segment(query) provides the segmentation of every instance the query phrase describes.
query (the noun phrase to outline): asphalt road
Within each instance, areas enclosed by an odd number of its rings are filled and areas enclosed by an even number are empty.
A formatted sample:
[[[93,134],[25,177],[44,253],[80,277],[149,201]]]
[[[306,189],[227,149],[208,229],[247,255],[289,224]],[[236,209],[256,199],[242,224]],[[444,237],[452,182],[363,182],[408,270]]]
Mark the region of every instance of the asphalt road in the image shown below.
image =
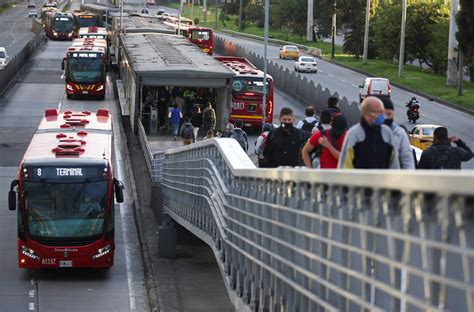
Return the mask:
[[[22,49],[25,45],[33,36],[32,31],[31,33],[32,22],[31,18],[28,18],[28,13],[30,9],[27,8],[27,1],[16,4],[14,8],[11,8],[0,15],[0,47],[5,47],[10,58],[14,56],[18,51]],[[39,17],[40,7],[44,1],[40,0],[35,0],[36,5],[36,9]]]
[[[404,125],[409,129],[414,127],[406,120],[406,111],[404,105],[413,95],[419,99],[421,107],[421,117],[418,121],[419,124],[436,124],[448,127],[450,135],[455,135],[461,138],[472,148],[474,148],[474,120],[472,116],[441,104],[415,95],[411,93],[392,86],[392,93],[391,98],[395,105],[395,121],[400,124]],[[323,88],[328,88],[332,93],[337,92],[341,98],[345,96],[351,101],[358,101],[358,94],[359,90],[358,85],[362,84],[365,76],[330,63],[323,60],[318,60],[319,70],[317,74],[301,73],[316,84],[320,83]],[[243,46],[263,56],[263,44],[255,41],[219,34],[219,35],[233,42]],[[281,60],[278,58],[279,50],[279,46],[270,45],[268,48],[268,56],[271,61],[279,64],[291,70],[294,70],[294,62],[291,60]],[[463,168],[474,169],[474,159],[467,163],[463,163]]]
[[[16,227],[16,212],[8,211],[5,195],[0,202],[0,251],[2,255],[0,262],[0,311],[148,311],[147,295],[144,286],[144,277],[142,262],[133,214],[127,178],[123,171],[124,166],[120,148],[120,136],[116,136],[114,143],[116,176],[126,184],[125,203],[116,206],[116,246],[115,265],[105,273],[94,270],[46,270],[30,271],[17,268]],[[31,68],[0,102],[0,190],[6,195],[10,181],[16,177],[19,164],[30,140],[46,108],[53,108],[94,111],[103,107],[115,112],[115,103],[111,81],[107,83],[107,96],[105,101],[67,100],[64,95],[64,82],[61,78],[60,62],[70,42],[56,42],[48,41],[36,57]],[[117,126],[118,117],[113,125]]]

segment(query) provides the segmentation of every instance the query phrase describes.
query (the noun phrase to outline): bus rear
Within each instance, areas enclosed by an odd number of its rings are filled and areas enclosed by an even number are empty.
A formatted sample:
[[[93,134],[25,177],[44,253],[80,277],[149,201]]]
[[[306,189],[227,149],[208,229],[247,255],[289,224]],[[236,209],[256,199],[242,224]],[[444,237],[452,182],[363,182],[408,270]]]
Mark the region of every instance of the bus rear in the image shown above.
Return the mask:
[[[227,56],[217,56],[214,58],[223,63],[228,68],[234,72],[234,76],[231,83],[232,89],[232,95],[231,112],[229,120],[232,124],[237,120],[242,120],[245,126],[259,129],[262,127],[263,113],[264,77],[263,72],[259,70],[250,62],[246,58]],[[267,74],[266,79],[266,90],[265,123],[272,123],[273,119],[274,103],[274,87],[273,78]]]
[[[123,201],[122,184],[113,178],[113,170],[111,164],[112,131],[111,120],[107,110],[100,110],[96,113],[84,112],[58,114],[57,110],[49,109],[46,113],[28,148],[20,167],[18,179],[12,182],[9,194],[9,210],[18,210],[18,264],[20,268],[34,269],[51,268],[106,268],[113,265],[115,245],[114,238],[114,193],[119,203]]]
[[[239,119],[243,121],[245,127],[250,127],[258,129],[262,127],[263,111],[263,95],[264,91],[263,86],[263,77],[242,76],[238,75],[233,77],[232,84],[232,101],[231,114],[229,119],[232,124]],[[265,122],[268,123],[272,123],[273,117],[273,79],[269,76],[267,76],[267,90]]]
[[[193,28],[188,28],[187,33],[188,40],[197,45],[198,45],[201,50],[206,53],[210,55],[212,55],[213,51],[213,32],[211,28],[197,27],[191,27]]]
[[[76,38],[77,38],[79,34],[79,30],[82,28],[94,27],[98,27],[99,23],[97,15],[92,13],[80,12],[76,12],[74,15],[75,24],[74,27],[74,34]]]
[[[105,99],[106,87],[107,53],[103,45],[106,45],[105,41],[101,40],[103,42],[100,47],[95,45],[88,45],[85,43],[76,47],[74,46],[68,49],[67,53],[62,65],[62,69],[65,70],[65,89],[68,99],[70,99],[74,96],[95,96],[101,99]]]

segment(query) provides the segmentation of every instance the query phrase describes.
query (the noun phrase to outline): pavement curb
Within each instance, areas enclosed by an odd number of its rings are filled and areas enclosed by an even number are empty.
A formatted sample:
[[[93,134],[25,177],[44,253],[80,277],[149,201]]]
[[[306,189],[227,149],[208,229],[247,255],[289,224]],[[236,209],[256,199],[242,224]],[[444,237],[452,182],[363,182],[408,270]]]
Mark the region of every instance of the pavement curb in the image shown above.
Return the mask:
[[[139,224],[144,222],[140,212],[138,192],[137,192],[134,173],[131,164],[131,160],[128,147],[128,139],[125,133],[123,125],[123,120],[121,117],[120,123],[120,135],[122,138],[122,151],[124,156],[125,170],[127,174],[131,191],[133,212],[134,216],[135,225],[137,229],[137,235],[140,243],[140,247],[144,269],[145,281],[150,310],[154,312],[160,311],[157,297],[155,292],[158,287],[155,280],[152,267],[150,263],[151,256],[148,247],[144,240],[145,234],[143,229]],[[114,94],[118,100],[118,91],[115,82],[115,74],[113,78]],[[121,110],[118,104],[119,111]]]
[[[474,115],[474,110],[469,109],[464,107],[444,100],[419,91],[414,90],[408,87],[400,85],[401,84],[391,82],[391,84],[403,90],[417,95],[426,98],[430,101],[435,101],[441,104],[457,110],[470,115]],[[248,39],[259,42],[263,41],[263,37],[238,32],[225,30],[221,30],[219,33],[235,37]],[[357,69],[351,67],[337,62],[330,59],[324,58],[321,56],[316,56],[319,58],[338,66],[355,72],[369,77],[374,77],[374,76],[364,71]],[[308,51],[311,47],[304,45],[294,43],[281,40],[269,39],[269,43],[284,44],[288,44],[295,45],[301,49],[304,49]]]

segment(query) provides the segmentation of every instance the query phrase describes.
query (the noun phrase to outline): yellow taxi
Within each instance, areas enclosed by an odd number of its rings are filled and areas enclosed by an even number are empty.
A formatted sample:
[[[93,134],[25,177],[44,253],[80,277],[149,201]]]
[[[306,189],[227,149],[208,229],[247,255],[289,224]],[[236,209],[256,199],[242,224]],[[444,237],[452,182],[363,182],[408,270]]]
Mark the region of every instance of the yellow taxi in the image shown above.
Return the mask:
[[[410,137],[410,144],[424,150],[431,146],[433,141],[433,133],[436,128],[441,127],[440,125],[428,124],[423,124],[415,126],[409,133]]]
[[[286,45],[281,48],[280,47],[279,58],[282,59],[291,59],[298,60],[298,59],[300,56],[300,52],[298,48],[296,46],[292,45]]]

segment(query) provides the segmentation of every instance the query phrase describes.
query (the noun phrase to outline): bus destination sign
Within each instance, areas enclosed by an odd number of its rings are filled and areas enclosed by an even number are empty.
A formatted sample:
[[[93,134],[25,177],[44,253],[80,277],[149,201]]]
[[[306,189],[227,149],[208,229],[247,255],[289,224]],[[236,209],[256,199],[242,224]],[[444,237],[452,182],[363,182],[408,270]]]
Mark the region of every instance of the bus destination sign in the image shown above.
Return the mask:
[[[94,167],[88,166],[86,167],[30,167],[28,171],[32,179],[50,179],[67,178],[90,179],[97,179],[102,178],[102,174],[104,171],[104,167]]]

